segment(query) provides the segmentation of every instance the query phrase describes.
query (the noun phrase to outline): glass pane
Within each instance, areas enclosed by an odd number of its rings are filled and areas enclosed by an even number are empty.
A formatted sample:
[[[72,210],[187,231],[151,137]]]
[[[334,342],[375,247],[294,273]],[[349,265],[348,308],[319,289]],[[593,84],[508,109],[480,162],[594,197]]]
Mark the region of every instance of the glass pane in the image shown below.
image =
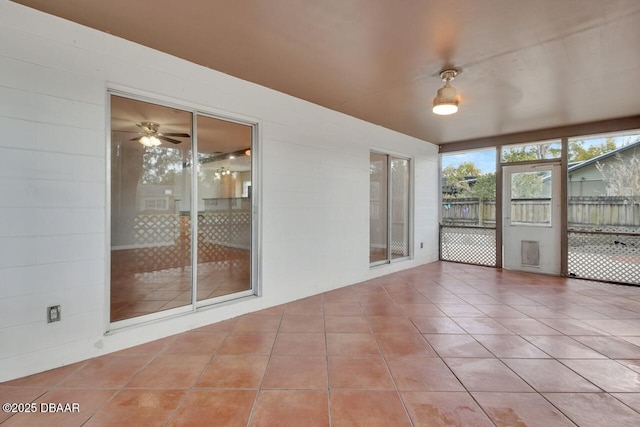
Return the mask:
[[[551,226],[551,182],[552,170],[545,170],[543,171],[511,173],[511,225]]]
[[[388,179],[387,156],[375,153],[370,153],[370,262],[373,263],[383,261],[387,259],[387,249],[388,245],[387,240],[388,229],[387,208],[388,204],[387,187]]]
[[[561,156],[561,149],[562,145],[561,141],[546,141],[542,142],[533,142],[522,145],[514,145],[502,147],[501,156],[501,162],[506,163],[553,159],[559,159]]]
[[[252,127],[204,116],[198,116],[197,121],[198,147],[198,269],[197,301],[230,294],[251,289],[251,198],[252,168],[251,155]]]
[[[405,159],[401,159],[391,158],[391,181],[392,189],[391,193],[392,197],[391,216],[391,259],[409,256],[409,161]]]
[[[496,148],[490,148],[465,152],[446,153],[441,156],[442,198],[441,212],[442,224],[440,230],[440,256],[442,260],[484,265],[496,265],[496,242],[495,238],[496,210]]]
[[[189,173],[183,167],[191,155],[191,113],[117,96],[111,96],[111,322],[191,304],[190,203]]]
[[[568,171],[568,191],[569,197],[640,197],[640,179],[638,173],[640,169],[640,133],[636,131],[632,133],[603,135],[579,139],[570,139],[568,149],[569,166]]]
[[[494,148],[469,152],[461,152],[442,155],[442,224],[448,226],[495,227],[495,220],[496,204],[495,200],[496,190],[496,152]]]
[[[640,130],[570,139],[568,148],[569,164],[567,179],[568,207],[568,266],[569,274],[577,277],[636,284],[640,282],[640,261],[638,250],[640,246],[640,172]]]

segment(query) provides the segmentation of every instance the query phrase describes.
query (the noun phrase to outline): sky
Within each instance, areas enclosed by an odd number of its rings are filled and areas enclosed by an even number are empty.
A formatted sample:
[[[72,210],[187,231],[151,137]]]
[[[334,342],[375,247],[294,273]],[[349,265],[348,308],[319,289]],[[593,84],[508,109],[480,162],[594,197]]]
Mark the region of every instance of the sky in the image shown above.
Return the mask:
[[[442,167],[452,166],[456,167],[465,162],[469,162],[473,163],[484,173],[488,173],[495,172],[496,168],[496,160],[495,149],[491,149],[489,150],[473,151],[456,154],[447,154],[442,156]]]

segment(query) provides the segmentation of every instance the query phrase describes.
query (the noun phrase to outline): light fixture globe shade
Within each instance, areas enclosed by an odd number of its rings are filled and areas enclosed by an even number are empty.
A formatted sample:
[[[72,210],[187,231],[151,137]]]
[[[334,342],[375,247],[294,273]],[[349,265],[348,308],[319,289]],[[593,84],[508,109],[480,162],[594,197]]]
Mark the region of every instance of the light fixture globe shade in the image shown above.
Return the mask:
[[[139,142],[143,145],[147,147],[154,147],[158,146],[162,143],[161,142],[157,137],[153,136],[144,136],[140,138]]]
[[[447,82],[444,87],[438,90],[437,95],[434,99],[433,104],[433,113],[440,115],[448,115],[456,113],[458,110],[458,104],[457,93],[455,88],[450,86],[448,82]]]

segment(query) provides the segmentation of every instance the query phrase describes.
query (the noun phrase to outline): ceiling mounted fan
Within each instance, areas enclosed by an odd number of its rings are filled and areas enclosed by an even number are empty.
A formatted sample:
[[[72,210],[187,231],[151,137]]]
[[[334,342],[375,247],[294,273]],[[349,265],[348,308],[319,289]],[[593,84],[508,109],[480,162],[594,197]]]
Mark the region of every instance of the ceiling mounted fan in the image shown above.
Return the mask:
[[[154,147],[160,145],[162,141],[169,142],[175,144],[179,144],[183,141],[170,137],[188,138],[191,136],[186,133],[160,133],[158,130],[160,126],[158,123],[150,122],[135,123],[143,132],[142,136],[130,139],[132,141],[137,140],[143,145],[150,147]]]

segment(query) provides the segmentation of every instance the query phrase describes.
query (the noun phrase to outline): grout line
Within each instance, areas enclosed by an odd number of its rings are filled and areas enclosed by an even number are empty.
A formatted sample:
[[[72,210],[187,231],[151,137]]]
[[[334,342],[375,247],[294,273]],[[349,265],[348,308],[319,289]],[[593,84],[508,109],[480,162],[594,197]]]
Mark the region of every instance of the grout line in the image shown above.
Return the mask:
[[[358,295],[367,295],[366,291],[358,294],[350,285],[342,289],[351,289],[356,298],[356,301],[361,310],[360,316],[366,319],[369,332],[374,338],[380,354],[379,356],[383,358],[387,372],[391,379],[394,388],[409,418],[408,409],[399,390],[395,379],[392,374],[388,359],[395,356],[388,356],[382,353],[379,340],[372,328],[369,319],[377,316],[368,316],[364,311],[363,303],[364,305],[371,303],[361,301]],[[154,361],[160,356],[164,354],[167,348],[170,343],[167,343],[164,348],[152,355],[148,361],[131,375],[127,381],[119,387],[106,389],[113,392],[109,398],[86,419],[85,423],[90,420],[120,393],[125,390],[134,390],[149,389],[149,387],[127,387],[128,384]],[[454,280],[453,273],[450,271],[446,273],[446,278],[437,282],[430,279],[425,282],[420,284],[422,291],[412,286],[416,291],[436,306],[449,303],[442,303],[436,304],[428,298],[429,290],[424,286],[433,286],[439,295],[445,292],[460,298],[456,292],[456,286],[462,288],[458,285],[453,285],[451,280]],[[166,422],[168,424],[175,419],[177,412],[184,403],[188,394],[197,388],[195,386],[214,359],[217,352],[231,334],[232,330],[224,332],[224,338],[213,351],[208,361],[190,386],[184,389],[184,393],[177,405],[170,414]],[[331,399],[333,391],[330,386],[329,358],[328,337],[326,318],[327,315],[324,309],[325,305],[325,293],[319,294],[322,301],[322,313],[324,329],[323,333],[325,341],[325,360],[327,372],[327,387],[329,422],[331,426],[333,422],[331,416]],[[268,357],[267,364],[261,378],[251,410],[249,414],[249,423],[253,419],[258,400],[262,391],[262,387],[270,361],[274,351],[275,343],[279,334],[282,332],[281,328],[285,313],[286,308],[279,314],[280,318],[275,332],[275,336]],[[544,293],[532,301],[532,306],[541,307],[563,314],[558,307],[551,303],[548,298],[557,297],[557,290],[561,288],[552,282],[549,286],[541,289],[550,289],[552,292],[548,294]],[[400,310],[401,316],[391,316],[394,317],[403,317],[410,322],[411,326],[417,329],[415,322],[410,317],[407,313],[403,311],[400,305],[392,296],[395,292],[392,292],[395,281],[385,286],[381,284],[384,278],[377,278],[376,287],[380,287],[385,292],[380,294],[391,298],[391,305]],[[488,352],[517,377],[532,388],[532,392],[522,392],[525,393],[535,393],[540,396],[550,405],[570,420],[571,418],[544,396],[542,392],[538,391],[505,362],[509,357],[500,358],[492,351],[487,348]],[[473,395],[456,375],[436,349],[432,347],[426,337],[418,329],[417,331],[429,347],[431,347],[437,356],[462,386],[468,396],[469,395],[483,412],[488,416],[487,412],[479,403]],[[86,366],[91,359],[87,359],[74,370],[53,385],[44,387],[46,390],[32,401],[36,401],[47,393],[60,388],[65,389],[65,387],[60,387],[60,384]],[[535,284],[531,283],[509,285],[507,289],[516,290],[515,294],[524,298],[528,298],[530,294],[529,290],[533,291]],[[466,277],[458,281],[463,285],[470,286],[484,294],[497,299],[497,290],[492,294],[478,284],[474,285],[468,285],[465,283]],[[581,342],[576,339],[580,335],[568,335],[559,331],[561,335],[548,335],[561,337],[572,340],[598,353],[600,353],[592,347]],[[588,392],[592,394],[600,394],[608,396],[627,407],[636,413],[640,412],[617,398],[610,392],[603,391],[599,392]],[[558,359],[554,357],[543,360],[554,360],[588,382],[599,388],[596,384],[581,375],[563,363],[563,359]],[[600,359],[583,359],[586,360],[614,361],[621,366],[627,367],[617,360],[605,355]],[[534,347],[539,348],[535,344],[527,340],[525,336],[537,336],[529,334],[524,336],[514,331],[514,336],[518,336]],[[523,313],[527,319],[532,319],[544,324],[552,329],[556,329],[546,324],[536,317]],[[605,333],[607,335],[592,335],[610,338],[624,339],[625,338],[614,334]],[[489,279],[489,283],[493,288],[501,285],[498,279]],[[472,337],[481,347],[486,348],[482,343],[477,340],[475,336],[464,331],[463,335]],[[483,312],[485,315],[483,318],[491,319],[502,325],[499,319],[487,315]],[[568,319],[586,323],[583,319],[578,319],[566,313]],[[445,318],[457,324],[454,319],[448,316],[439,316],[439,318]],[[419,278],[406,279],[408,283],[420,281]],[[570,289],[572,295],[582,296],[580,292]],[[467,304],[477,309],[477,306],[483,304],[471,304],[463,300],[465,305]],[[558,394],[565,393],[570,394],[573,392],[544,392],[548,394]],[[164,387],[150,388],[153,390],[167,390],[170,388]],[[582,302],[574,304],[577,307],[582,308],[586,306]],[[517,311],[520,311],[514,307],[501,301],[501,303]],[[607,320],[615,320],[619,322],[626,323],[623,319],[604,319]],[[90,387],[77,388],[79,392],[86,388],[92,388]],[[534,358],[514,358],[512,359],[532,359]],[[477,294],[462,294],[462,296],[473,295]],[[404,332],[395,332],[392,334],[401,334]],[[594,299],[598,296],[588,295]],[[624,308],[613,305],[610,307]],[[462,302],[458,302],[453,304],[462,304]],[[488,417],[491,421],[493,423],[492,417]],[[438,335],[450,335],[448,334],[435,334]],[[477,279],[483,279],[479,275]],[[347,357],[358,357],[356,356],[344,356]],[[478,359],[476,358],[464,358],[467,359]],[[466,269],[472,272],[473,269]],[[572,360],[582,360],[580,359],[569,359]],[[503,325],[508,329],[513,329]],[[570,298],[567,302],[571,303]],[[497,334],[488,334],[492,336]],[[248,390],[256,390],[254,389],[245,389]],[[377,332],[380,334],[385,332]],[[543,337],[547,335],[539,335]],[[543,349],[539,349],[545,353]],[[202,388],[207,390],[210,388]],[[580,298],[579,301],[584,301]],[[10,419],[12,416],[6,419]],[[628,344],[633,345],[633,343]]]
[[[329,354],[327,330],[326,325],[325,298],[325,293],[322,294],[322,315],[324,328],[325,350],[325,363],[327,376],[326,379],[327,396],[328,406],[328,413],[329,427],[333,427],[332,406],[332,389],[330,386]]]
[[[266,362],[265,368],[257,388],[256,393],[252,407],[249,413],[249,416],[247,422],[247,426],[251,425],[256,410],[258,401],[263,391],[262,386],[265,377],[270,364],[274,349],[282,323],[286,309],[287,304],[284,304],[284,308],[281,313],[279,322],[275,332],[274,340],[272,344],[271,349],[268,355],[267,364]]]

